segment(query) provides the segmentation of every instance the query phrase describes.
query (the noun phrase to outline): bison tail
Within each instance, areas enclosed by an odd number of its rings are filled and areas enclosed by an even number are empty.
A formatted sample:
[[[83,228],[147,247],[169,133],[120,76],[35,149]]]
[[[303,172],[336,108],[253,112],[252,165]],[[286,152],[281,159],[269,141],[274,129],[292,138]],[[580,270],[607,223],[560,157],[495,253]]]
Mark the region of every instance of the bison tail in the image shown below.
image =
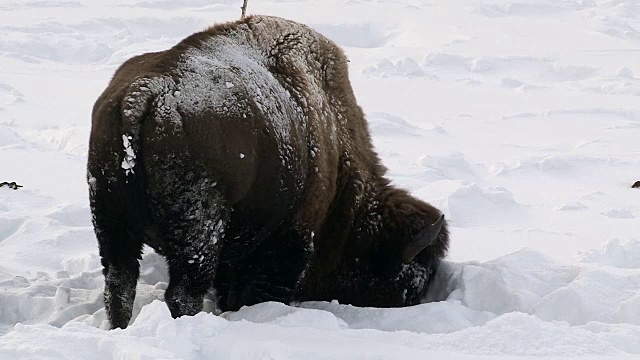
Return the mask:
[[[149,111],[155,96],[153,91],[154,87],[151,78],[140,78],[131,85],[123,96],[120,106],[122,125],[120,134],[122,147],[119,158],[121,175],[124,175],[124,182],[120,182],[120,190],[123,197],[123,203],[128,225],[138,236],[142,236],[144,224],[148,218],[149,211],[146,196],[144,172],[144,162],[142,154],[141,130],[143,121],[150,115]]]

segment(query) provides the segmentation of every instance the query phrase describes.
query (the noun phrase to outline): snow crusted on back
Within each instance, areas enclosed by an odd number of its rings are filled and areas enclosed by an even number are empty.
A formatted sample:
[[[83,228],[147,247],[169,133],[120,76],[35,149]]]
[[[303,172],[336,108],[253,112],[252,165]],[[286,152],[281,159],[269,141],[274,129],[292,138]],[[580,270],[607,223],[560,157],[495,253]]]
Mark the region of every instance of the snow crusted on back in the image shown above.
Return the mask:
[[[247,99],[251,99],[261,112],[270,118],[279,144],[290,143],[290,120],[283,116],[282,108],[294,106],[294,102],[290,95],[280,84],[267,69],[264,53],[248,40],[245,32],[250,30],[245,25],[239,26],[244,32],[234,32],[225,36],[215,36],[205,41],[197,48],[193,48],[185,53],[178,67],[179,85],[174,95],[178,100],[178,105],[188,113],[202,113],[206,111],[214,111],[220,114],[231,114],[244,117],[250,116]]]

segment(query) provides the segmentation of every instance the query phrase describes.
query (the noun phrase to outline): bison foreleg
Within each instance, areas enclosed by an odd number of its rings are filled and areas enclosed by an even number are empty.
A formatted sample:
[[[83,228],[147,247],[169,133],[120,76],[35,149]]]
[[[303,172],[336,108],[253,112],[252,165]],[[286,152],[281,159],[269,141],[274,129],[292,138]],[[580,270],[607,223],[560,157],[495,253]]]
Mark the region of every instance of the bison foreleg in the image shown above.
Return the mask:
[[[245,283],[242,290],[236,295],[236,299],[229,298],[229,308],[236,309],[244,305],[250,305],[267,301],[275,301],[288,303],[296,300],[296,296],[301,278],[308,264],[312,250],[311,245],[311,232],[302,230],[295,225],[284,224],[274,234],[263,241],[253,252],[242,270]],[[236,287],[242,288],[239,283]]]
[[[197,261],[201,259],[200,255],[191,256],[187,255],[186,256],[174,257],[169,259],[169,264],[170,282],[165,294],[165,300],[171,313],[172,317],[176,318],[185,315],[194,315],[202,310],[204,296],[213,285],[214,263],[208,259],[204,263]]]
[[[165,293],[165,300],[174,319],[184,315],[194,315],[202,310],[204,296],[213,286],[213,280],[218,266],[220,247],[224,238],[225,216],[211,207],[205,206],[197,214],[217,214],[210,220],[187,216],[174,223],[167,234],[170,246],[165,253],[168,261],[170,280],[169,285]]]

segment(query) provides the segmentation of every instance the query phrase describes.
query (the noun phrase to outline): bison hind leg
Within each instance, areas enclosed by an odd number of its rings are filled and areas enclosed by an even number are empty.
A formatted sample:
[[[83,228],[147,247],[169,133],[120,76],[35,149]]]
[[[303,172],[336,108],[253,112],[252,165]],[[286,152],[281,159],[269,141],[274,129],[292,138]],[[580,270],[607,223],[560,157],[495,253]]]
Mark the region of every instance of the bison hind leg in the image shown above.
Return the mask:
[[[134,258],[129,264],[108,264],[104,267],[105,279],[104,300],[106,312],[110,320],[111,328],[126,328],[131,318],[132,314],[133,305],[136,293],[136,286],[139,275],[139,265],[138,260]]]
[[[137,229],[136,215],[127,216],[125,208],[120,200],[111,195],[117,191],[108,192],[106,186],[107,180],[98,183],[105,186],[101,188],[93,188],[90,194],[90,198],[95,232],[98,243],[105,280],[104,295],[105,310],[112,329],[117,328],[126,328],[131,318],[137,283],[139,275],[139,260],[142,252],[143,238]]]
[[[139,275],[139,260],[142,249],[142,238],[123,228],[123,224],[115,221],[107,222],[98,220],[95,224],[96,233],[100,249],[101,261],[105,278],[104,299],[106,313],[112,329],[117,328],[126,328],[131,318],[137,283]],[[98,211],[95,218],[100,219],[102,214]]]

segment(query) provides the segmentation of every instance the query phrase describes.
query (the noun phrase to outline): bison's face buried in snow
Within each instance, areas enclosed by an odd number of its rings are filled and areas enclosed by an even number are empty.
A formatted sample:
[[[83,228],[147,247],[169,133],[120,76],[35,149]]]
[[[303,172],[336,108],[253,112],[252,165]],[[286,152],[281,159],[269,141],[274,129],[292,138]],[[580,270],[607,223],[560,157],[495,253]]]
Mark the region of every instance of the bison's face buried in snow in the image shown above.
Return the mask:
[[[219,307],[225,311],[264,301],[336,300],[362,306],[401,306],[419,303],[426,293],[428,281],[449,246],[445,221],[437,209],[390,185],[372,145],[364,115],[357,104],[349,82],[346,57],[336,45],[308,27],[274,17],[250,17],[245,20],[216,26],[191,36],[167,51],[140,55],[124,62],[94,107],[88,164],[91,206],[105,274],[105,304],[112,327],[127,327],[139,272],[138,260],[143,243],[149,244],[168,259],[170,282],[165,297],[174,317],[199,312],[205,292],[215,287]]]
[[[307,296],[305,300],[323,299],[327,300],[335,298],[344,303],[362,306],[385,307],[396,307],[416,304],[425,298],[428,282],[434,271],[440,255],[442,242],[446,240],[447,234],[443,216],[434,224],[424,223],[424,228],[412,236],[402,237],[408,233],[401,228],[391,230],[386,234],[380,234],[367,242],[365,234],[361,241],[367,247],[347,251],[334,277],[326,277],[332,281],[326,282],[314,279],[307,289],[317,289],[321,291],[315,296]],[[317,259],[322,262],[329,259]],[[399,243],[407,244],[402,247]],[[390,226],[389,222],[383,224]]]

